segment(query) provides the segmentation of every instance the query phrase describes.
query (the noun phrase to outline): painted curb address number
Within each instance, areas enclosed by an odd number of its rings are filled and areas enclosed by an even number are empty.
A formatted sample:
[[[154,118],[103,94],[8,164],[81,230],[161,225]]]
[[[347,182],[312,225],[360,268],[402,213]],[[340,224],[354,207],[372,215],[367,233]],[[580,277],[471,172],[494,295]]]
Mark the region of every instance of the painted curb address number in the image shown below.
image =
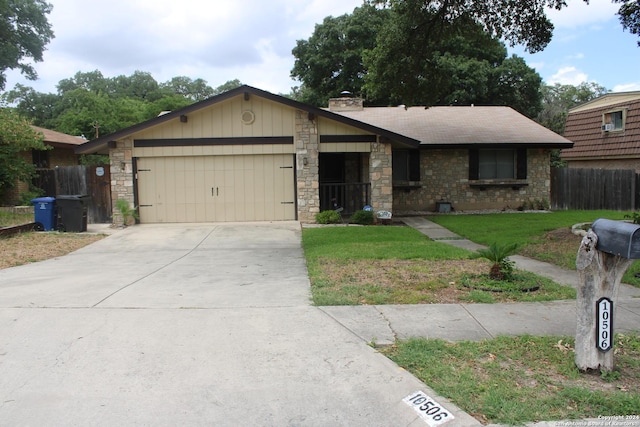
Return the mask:
[[[612,326],[613,320],[613,307],[612,300],[608,298],[600,298],[597,303],[597,319],[596,344],[598,349],[604,352],[609,351],[613,346],[613,330]]]
[[[430,426],[437,426],[445,423],[455,418],[455,417],[442,406],[433,399],[421,391],[416,391],[402,400],[413,408]]]

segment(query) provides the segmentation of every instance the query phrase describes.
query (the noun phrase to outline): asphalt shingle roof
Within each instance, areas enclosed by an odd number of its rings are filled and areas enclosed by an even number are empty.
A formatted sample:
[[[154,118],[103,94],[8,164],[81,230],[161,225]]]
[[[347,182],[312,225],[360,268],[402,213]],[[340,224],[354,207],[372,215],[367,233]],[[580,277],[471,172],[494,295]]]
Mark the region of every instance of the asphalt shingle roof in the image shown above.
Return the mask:
[[[361,110],[336,112],[338,114],[383,128],[421,141],[421,145],[446,146],[486,144],[512,144],[534,146],[571,146],[570,141],[533,121],[509,107],[495,106],[457,106],[453,107],[441,106],[427,108],[423,107],[408,107],[367,107]]]
[[[48,143],[68,145],[75,147],[87,142],[87,140],[83,138],[47,129],[32,125],[32,128],[37,132],[42,133],[44,138],[44,142]]]

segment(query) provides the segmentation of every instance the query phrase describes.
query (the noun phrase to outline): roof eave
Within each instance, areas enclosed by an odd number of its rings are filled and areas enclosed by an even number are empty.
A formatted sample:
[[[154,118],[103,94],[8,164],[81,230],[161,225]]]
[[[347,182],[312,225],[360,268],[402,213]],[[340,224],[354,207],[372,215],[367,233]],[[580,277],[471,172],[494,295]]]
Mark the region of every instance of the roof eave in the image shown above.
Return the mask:
[[[480,147],[491,148],[532,148],[555,149],[572,148],[574,144],[571,142],[562,143],[550,142],[533,142],[513,143],[491,142],[477,142],[473,143],[425,143],[421,144],[420,148],[435,148],[439,149],[454,148],[476,148]]]
[[[106,149],[110,141],[116,141],[134,133],[141,131],[149,127],[158,125],[180,117],[209,106],[243,94],[254,95],[323,117],[379,135],[406,146],[414,148],[418,148],[420,144],[418,140],[352,119],[340,115],[332,112],[304,104],[294,100],[249,86],[244,85],[237,88],[160,116],[101,137],[78,146],[74,151],[78,154],[86,154],[93,153]]]

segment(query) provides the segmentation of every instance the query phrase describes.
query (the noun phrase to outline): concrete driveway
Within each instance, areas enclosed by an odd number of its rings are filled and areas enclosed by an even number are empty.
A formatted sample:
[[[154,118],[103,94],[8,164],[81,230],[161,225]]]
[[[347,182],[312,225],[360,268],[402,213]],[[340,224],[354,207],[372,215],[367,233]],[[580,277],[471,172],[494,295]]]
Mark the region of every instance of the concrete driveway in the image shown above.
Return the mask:
[[[284,426],[419,426],[428,425],[401,399],[418,390],[433,393],[422,383],[398,367],[310,303],[309,282],[300,243],[300,225],[295,223],[141,225],[129,228],[62,258],[0,271],[0,425],[23,426],[149,425]],[[446,426],[481,425],[449,404],[456,418]]]

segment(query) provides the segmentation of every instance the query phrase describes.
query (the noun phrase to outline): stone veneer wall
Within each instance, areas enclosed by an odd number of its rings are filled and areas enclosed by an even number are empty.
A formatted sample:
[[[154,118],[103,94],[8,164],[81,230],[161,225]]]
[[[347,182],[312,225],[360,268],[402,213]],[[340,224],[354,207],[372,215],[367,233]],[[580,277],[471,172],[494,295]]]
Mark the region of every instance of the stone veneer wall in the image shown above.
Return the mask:
[[[369,172],[371,187],[371,201],[373,210],[378,211],[383,210],[388,211],[392,211],[394,206],[394,197],[392,185],[392,155],[391,144],[387,143],[375,142],[371,144],[371,150],[369,166]]]
[[[527,155],[528,162],[526,186],[515,190],[510,187],[488,187],[484,190],[471,187],[468,179],[469,161],[468,150],[464,149],[448,150],[435,149],[421,151],[421,186],[416,188],[394,188],[393,193],[394,214],[403,214],[419,212],[431,212],[436,210],[436,202],[441,201],[451,202],[453,208],[458,211],[481,209],[516,209],[522,206],[524,202],[539,200],[550,202],[550,155],[548,150],[538,149],[529,149]]]
[[[295,114],[295,132],[294,141],[296,153],[297,204],[298,214],[298,220],[305,223],[311,223],[315,222],[315,216],[320,210],[319,171],[319,141],[316,123],[309,119],[308,112],[297,110]]]
[[[133,179],[132,152],[133,144],[132,140],[128,139],[123,141],[118,141],[116,148],[110,149],[111,195],[112,199],[113,213],[112,217],[115,224],[122,225],[123,219],[115,209],[117,199],[124,199],[128,201],[130,206],[134,206],[134,192]]]

